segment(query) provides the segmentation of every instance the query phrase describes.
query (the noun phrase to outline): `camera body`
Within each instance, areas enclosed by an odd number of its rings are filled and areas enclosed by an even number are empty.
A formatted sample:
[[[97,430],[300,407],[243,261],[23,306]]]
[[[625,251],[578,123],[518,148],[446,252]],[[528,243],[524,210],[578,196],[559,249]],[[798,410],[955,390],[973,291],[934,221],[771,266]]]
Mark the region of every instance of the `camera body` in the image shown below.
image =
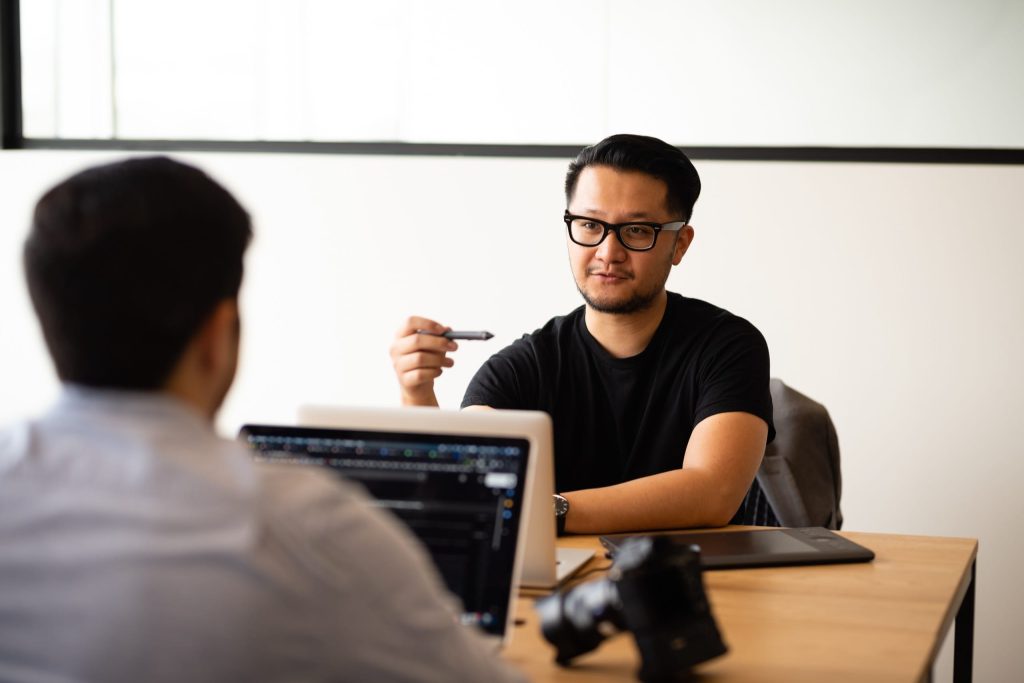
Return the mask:
[[[646,536],[629,539],[621,546],[607,578],[583,584],[540,600],[537,604],[544,637],[557,648],[556,661],[564,666],[577,656],[597,648],[605,638],[627,629],[632,633],[641,657],[640,679],[644,681],[676,681],[686,679],[695,665],[725,653],[726,648],[710,610],[703,585],[698,550],[669,536]]]

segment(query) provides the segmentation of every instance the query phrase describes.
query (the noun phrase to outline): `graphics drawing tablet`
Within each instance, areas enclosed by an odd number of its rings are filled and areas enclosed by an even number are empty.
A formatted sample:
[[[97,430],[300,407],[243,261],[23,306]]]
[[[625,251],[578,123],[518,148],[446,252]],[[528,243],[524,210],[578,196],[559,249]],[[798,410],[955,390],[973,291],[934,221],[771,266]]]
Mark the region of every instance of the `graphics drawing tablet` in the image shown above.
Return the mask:
[[[702,567],[706,569],[720,569],[793,565],[866,562],[875,558],[871,550],[821,527],[732,531],[716,531],[696,533],[667,532],[671,535],[699,547]],[[614,557],[619,545],[626,539],[639,534],[620,534],[599,537],[611,557]]]

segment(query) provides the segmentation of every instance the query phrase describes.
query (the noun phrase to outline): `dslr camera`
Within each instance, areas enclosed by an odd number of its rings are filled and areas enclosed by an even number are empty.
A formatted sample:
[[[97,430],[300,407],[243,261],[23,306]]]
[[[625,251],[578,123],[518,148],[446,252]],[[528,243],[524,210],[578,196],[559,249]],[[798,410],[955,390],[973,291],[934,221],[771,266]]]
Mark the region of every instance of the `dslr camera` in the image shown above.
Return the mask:
[[[623,631],[632,632],[641,658],[639,680],[650,682],[687,680],[694,666],[725,653],[727,649],[711,613],[704,589],[698,548],[671,537],[655,535],[631,538],[621,544],[607,578],[585,583],[541,599],[536,604],[544,637],[557,649],[556,662],[564,667],[574,658],[597,648],[607,637]]]

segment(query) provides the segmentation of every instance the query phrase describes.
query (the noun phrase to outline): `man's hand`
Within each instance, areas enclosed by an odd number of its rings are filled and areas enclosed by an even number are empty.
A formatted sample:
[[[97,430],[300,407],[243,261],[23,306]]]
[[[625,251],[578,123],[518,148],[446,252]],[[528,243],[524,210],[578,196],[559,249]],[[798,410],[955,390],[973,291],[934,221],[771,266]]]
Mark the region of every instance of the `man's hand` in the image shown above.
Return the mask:
[[[448,352],[457,350],[458,344],[440,335],[452,329],[435,321],[413,315],[407,319],[397,332],[390,349],[393,366],[401,388],[402,405],[413,406],[439,406],[433,387],[435,379],[440,376],[444,367],[453,367],[454,361],[446,356]]]

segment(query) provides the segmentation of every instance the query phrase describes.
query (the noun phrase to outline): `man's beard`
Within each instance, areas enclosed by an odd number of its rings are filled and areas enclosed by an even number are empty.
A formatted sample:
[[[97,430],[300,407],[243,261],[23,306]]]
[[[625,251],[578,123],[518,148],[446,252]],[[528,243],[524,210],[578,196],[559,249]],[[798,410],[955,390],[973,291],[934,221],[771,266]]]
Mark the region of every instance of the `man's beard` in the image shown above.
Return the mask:
[[[645,292],[636,292],[627,299],[620,301],[603,301],[590,296],[577,282],[577,289],[589,307],[598,312],[616,315],[623,315],[635,313],[649,308],[659,296],[660,290]]]

